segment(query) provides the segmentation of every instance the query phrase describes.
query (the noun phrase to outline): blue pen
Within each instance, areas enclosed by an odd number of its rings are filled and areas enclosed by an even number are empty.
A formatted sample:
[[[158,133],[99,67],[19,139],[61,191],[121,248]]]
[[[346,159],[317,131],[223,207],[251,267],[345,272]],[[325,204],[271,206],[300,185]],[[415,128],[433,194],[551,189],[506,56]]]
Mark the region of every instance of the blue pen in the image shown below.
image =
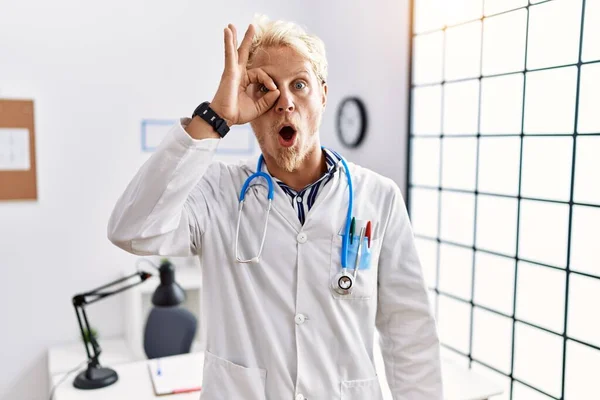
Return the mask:
[[[160,358],[158,358],[157,361],[157,375],[160,376],[161,376],[162,373],[160,363]]]

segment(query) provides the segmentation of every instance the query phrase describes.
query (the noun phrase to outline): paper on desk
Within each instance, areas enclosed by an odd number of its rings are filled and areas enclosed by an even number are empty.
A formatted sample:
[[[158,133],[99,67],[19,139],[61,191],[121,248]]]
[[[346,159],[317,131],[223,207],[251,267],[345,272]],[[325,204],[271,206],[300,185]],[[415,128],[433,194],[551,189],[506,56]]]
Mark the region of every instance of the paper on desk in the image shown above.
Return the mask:
[[[29,170],[31,167],[29,141],[29,130],[25,128],[0,128],[0,170]]]
[[[164,395],[192,391],[200,391],[202,379],[202,366],[195,357],[177,356],[150,360],[149,359],[148,366],[154,389],[156,395]]]

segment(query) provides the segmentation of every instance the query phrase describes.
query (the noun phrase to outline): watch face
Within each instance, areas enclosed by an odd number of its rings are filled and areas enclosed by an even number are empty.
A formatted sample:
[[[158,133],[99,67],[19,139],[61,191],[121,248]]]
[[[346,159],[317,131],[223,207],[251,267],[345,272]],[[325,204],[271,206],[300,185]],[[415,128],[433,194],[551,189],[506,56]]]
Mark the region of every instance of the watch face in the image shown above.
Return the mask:
[[[366,129],[366,114],[365,109],[361,101],[357,98],[348,98],[342,102],[338,110],[337,125],[338,135],[343,144],[350,147],[354,147],[358,146],[364,137]]]

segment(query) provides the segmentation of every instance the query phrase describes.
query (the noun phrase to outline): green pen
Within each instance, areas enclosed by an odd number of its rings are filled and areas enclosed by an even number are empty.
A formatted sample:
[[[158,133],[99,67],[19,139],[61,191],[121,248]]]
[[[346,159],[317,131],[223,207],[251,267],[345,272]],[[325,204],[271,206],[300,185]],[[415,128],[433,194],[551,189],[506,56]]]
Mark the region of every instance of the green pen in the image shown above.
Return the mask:
[[[354,243],[353,242],[353,238],[355,230],[355,219],[356,218],[352,217],[350,228],[350,244]]]

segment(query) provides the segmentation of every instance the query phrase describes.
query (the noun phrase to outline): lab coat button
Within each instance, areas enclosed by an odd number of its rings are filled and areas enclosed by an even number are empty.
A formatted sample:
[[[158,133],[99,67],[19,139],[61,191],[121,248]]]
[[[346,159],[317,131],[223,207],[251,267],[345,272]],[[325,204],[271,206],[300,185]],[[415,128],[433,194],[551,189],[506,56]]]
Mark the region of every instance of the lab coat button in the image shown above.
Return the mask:
[[[295,400],[306,400],[304,396],[301,394],[297,394],[295,398]]]
[[[295,317],[295,323],[299,325],[304,323],[306,319],[305,315],[301,314],[297,314]]]
[[[304,244],[307,240],[307,234],[303,232],[302,232],[297,235],[297,241],[302,244],[303,242]]]

